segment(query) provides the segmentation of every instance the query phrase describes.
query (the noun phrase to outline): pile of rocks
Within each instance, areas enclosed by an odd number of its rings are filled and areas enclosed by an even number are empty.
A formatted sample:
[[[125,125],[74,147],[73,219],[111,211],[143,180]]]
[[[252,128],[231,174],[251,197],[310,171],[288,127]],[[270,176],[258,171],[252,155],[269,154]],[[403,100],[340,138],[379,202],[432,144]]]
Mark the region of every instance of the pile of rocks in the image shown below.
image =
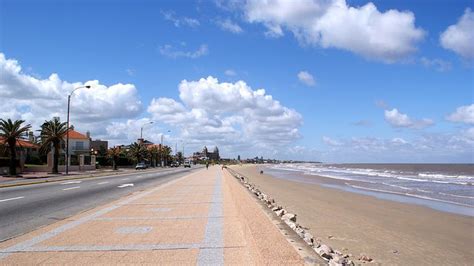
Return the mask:
[[[312,234],[308,232],[306,228],[300,225],[296,222],[297,215],[289,212],[281,206],[276,204],[275,200],[260,190],[252,184],[248,182],[247,178],[237,173],[232,170],[228,169],[231,174],[235,177],[249,190],[254,194],[263,202],[295,232],[318,254],[331,265],[336,266],[355,265],[354,262],[349,259],[350,254],[344,254],[337,250],[334,250],[330,247],[324,244],[322,244],[319,238],[314,238]],[[372,261],[370,260],[364,260],[358,259],[362,262]]]

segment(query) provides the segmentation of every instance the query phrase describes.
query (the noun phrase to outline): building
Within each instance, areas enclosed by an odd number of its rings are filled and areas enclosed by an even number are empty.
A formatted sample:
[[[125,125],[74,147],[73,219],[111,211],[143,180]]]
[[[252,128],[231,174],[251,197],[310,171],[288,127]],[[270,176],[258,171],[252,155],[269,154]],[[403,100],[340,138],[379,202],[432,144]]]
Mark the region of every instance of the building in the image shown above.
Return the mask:
[[[28,140],[22,139],[18,139],[16,142],[16,157],[19,161],[20,168],[21,172],[24,168],[24,166],[28,159],[34,157],[38,157],[39,153],[40,145],[34,143]],[[0,137],[0,157],[7,157],[9,150],[8,145],[5,141],[5,139]]]
[[[97,139],[96,140],[92,140],[90,141],[90,145],[91,151],[94,150],[92,151],[106,152],[108,149],[108,141]]]
[[[79,156],[82,155],[89,157],[91,152],[90,138],[87,134],[83,134],[74,130],[74,127],[71,127],[71,130],[69,130],[69,160],[68,158],[69,165],[73,164],[78,164]],[[63,154],[65,154],[66,144],[66,135],[65,135],[62,142]]]
[[[214,148],[213,152],[209,152],[206,146],[205,146],[201,152],[197,152],[193,153],[193,160],[210,160],[219,161],[220,159],[219,150],[217,146]]]

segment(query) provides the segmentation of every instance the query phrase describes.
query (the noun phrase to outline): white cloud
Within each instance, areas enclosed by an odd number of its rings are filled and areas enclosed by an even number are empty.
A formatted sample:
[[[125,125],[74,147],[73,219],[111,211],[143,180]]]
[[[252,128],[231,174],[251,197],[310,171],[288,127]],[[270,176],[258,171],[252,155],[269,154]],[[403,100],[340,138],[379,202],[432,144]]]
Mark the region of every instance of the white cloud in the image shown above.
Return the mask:
[[[50,120],[54,116],[59,116],[62,121],[66,121],[67,105],[67,96],[73,89],[86,84],[92,86],[90,90],[84,89],[77,90],[71,98],[71,123],[84,131],[90,130],[94,133],[101,134],[105,132],[103,124],[115,119],[132,118],[142,112],[142,104],[138,97],[137,90],[133,84],[124,84],[120,83],[109,86],[101,84],[96,80],[72,83],[61,80],[59,76],[53,73],[46,79],[37,78],[23,73],[19,62],[13,59],[7,59],[4,54],[0,52],[0,118],[24,119],[36,129],[46,120]]]
[[[433,68],[440,72],[443,72],[451,70],[452,66],[453,65],[449,62],[441,59],[435,58],[436,59],[431,59],[424,57],[423,56],[420,60],[421,64],[428,68]]]
[[[232,69],[229,69],[225,70],[224,74],[228,76],[232,76],[232,77],[237,75],[236,71],[235,71]]]
[[[217,20],[216,23],[221,29],[227,31],[238,34],[243,32],[243,29],[236,23],[227,18],[228,19],[222,20]]]
[[[460,163],[473,163],[474,159],[472,151],[474,148],[474,129],[469,129],[458,132],[446,134],[439,134],[435,133],[418,135],[411,139],[407,139],[399,137],[388,138],[366,137],[361,137],[343,138],[335,139],[327,137],[323,142],[327,145],[327,149],[322,153],[322,161],[345,162],[378,162],[389,163],[387,162],[402,163],[429,162],[434,163],[438,162],[447,163],[451,162]],[[336,143],[336,145],[331,144]]]
[[[176,17],[176,15],[174,11],[161,11],[162,14],[165,20],[171,21],[174,25],[176,27],[187,26],[192,27],[194,28],[199,26],[201,24],[200,23],[197,19],[186,17],[182,17],[180,18]]]
[[[408,128],[421,129],[429,126],[434,124],[434,122],[430,119],[426,119],[426,118],[419,120],[414,120],[410,118],[407,114],[404,114],[398,111],[399,110],[395,108],[391,110],[385,110],[384,114],[385,118],[386,121],[390,124],[395,127],[404,127]]]
[[[325,144],[331,146],[338,146],[342,145],[342,142],[336,140],[332,138],[325,136],[323,136],[322,139]]]
[[[208,46],[205,44],[200,45],[200,47],[195,51],[183,51],[179,50],[172,46],[172,45],[167,44],[165,45],[160,47],[159,50],[162,55],[172,58],[181,58],[179,57],[195,59],[200,57],[203,56],[208,55],[209,51],[208,50]]]
[[[244,5],[243,12],[247,21],[255,23],[261,23],[269,30],[264,34],[272,37],[284,36],[284,29],[291,31],[301,44],[317,46],[325,48],[337,48],[350,51],[367,58],[380,60],[389,63],[402,60],[417,50],[416,44],[423,39],[425,34],[423,30],[415,26],[415,15],[411,12],[391,9],[381,13],[372,2],[360,7],[354,7],[348,6],[345,0],[271,0],[267,1],[253,0],[247,0]]]
[[[467,59],[474,59],[474,12],[472,12],[470,8],[467,8],[464,13],[461,17],[456,24],[449,26],[440,36],[440,42],[442,46],[446,49],[452,50],[459,55]]]
[[[300,71],[297,75],[299,81],[308,86],[312,86],[311,87],[316,85],[316,82],[314,78],[311,74],[306,71]]]
[[[219,82],[216,78],[210,77],[194,81],[183,80],[179,85],[179,101],[168,98],[153,99],[147,110],[152,115],[152,119],[163,122],[180,130],[180,137],[194,143],[199,143],[209,145],[219,145],[224,151],[237,150],[249,150],[261,149],[266,152],[282,148],[300,137],[299,128],[302,123],[302,116],[294,110],[286,107],[269,95],[262,89],[254,90],[243,81],[232,83]]]
[[[446,119],[453,122],[459,122],[469,124],[474,124],[474,104],[470,104],[472,105],[461,106],[456,109],[456,111],[449,115]]]

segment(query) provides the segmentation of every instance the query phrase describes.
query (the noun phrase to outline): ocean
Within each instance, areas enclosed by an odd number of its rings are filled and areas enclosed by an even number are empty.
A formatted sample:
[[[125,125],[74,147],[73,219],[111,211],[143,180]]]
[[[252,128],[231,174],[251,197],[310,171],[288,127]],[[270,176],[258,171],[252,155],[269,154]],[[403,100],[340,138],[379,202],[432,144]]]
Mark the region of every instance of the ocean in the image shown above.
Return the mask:
[[[322,176],[339,181],[335,183],[321,183],[325,186],[378,197],[385,199],[425,205],[439,210],[474,216],[474,164],[331,164],[301,163],[299,164],[279,164],[270,166],[266,168],[267,173],[277,177],[299,182],[314,183],[321,184],[320,179],[310,178],[316,176]]]

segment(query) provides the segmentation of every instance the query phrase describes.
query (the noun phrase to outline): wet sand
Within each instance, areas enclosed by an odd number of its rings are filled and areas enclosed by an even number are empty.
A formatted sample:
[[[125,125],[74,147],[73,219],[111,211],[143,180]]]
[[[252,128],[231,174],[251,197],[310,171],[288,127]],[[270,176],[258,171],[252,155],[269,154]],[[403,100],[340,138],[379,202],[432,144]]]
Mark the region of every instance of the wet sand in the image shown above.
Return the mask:
[[[361,253],[365,254],[374,259],[375,263],[406,265],[472,265],[474,261],[474,218],[466,216],[442,212],[426,207],[383,200],[372,197],[325,187],[315,184],[307,184],[280,179],[264,174],[259,174],[260,168],[254,165],[232,166],[235,170],[248,177],[250,181],[272,197],[289,211],[298,214],[297,222],[302,225],[310,228],[310,232],[324,243],[347,254],[352,254],[351,259],[357,263],[357,259]],[[314,176],[312,178],[325,178]]]

